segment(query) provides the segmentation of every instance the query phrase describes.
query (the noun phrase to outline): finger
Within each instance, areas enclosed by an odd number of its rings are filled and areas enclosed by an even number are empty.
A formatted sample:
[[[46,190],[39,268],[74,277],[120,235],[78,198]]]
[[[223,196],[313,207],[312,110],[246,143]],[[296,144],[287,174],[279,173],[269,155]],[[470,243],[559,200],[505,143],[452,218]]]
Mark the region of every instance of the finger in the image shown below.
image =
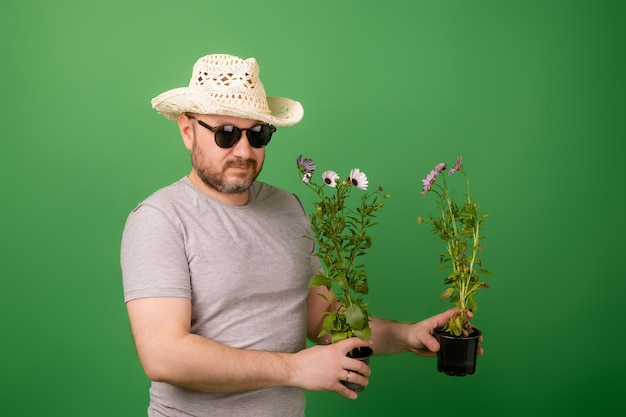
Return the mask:
[[[355,372],[351,371],[346,371],[346,375],[341,379],[339,380],[339,384],[335,390],[338,393],[350,399],[356,399],[358,395],[357,392],[349,388],[341,382],[353,384],[360,385],[364,387],[369,384],[369,379]]]
[[[356,348],[367,347],[371,346],[373,342],[370,340],[366,340],[354,337],[351,337],[337,343],[338,347],[340,344],[345,354]]]
[[[344,368],[348,370],[352,371],[353,374],[356,373],[366,376],[369,376],[371,373],[371,369],[368,364],[363,361],[356,359],[346,357],[346,360],[344,364]]]
[[[440,345],[436,338],[432,335],[432,329],[431,328],[430,332],[425,332],[421,334],[420,339],[421,343],[423,344],[424,348],[430,352],[436,352],[440,349]]]
[[[348,378],[344,379],[344,381],[360,385],[364,387],[368,385],[369,383],[369,378],[359,373],[355,372],[350,372],[350,376],[348,380]]]
[[[356,373],[345,369],[342,369],[339,377],[337,378],[337,382],[334,387],[334,391],[341,395],[345,397],[353,400],[357,398],[357,393],[346,386],[342,383],[343,381],[347,382],[351,382],[355,383],[356,377]]]
[[[411,349],[411,352],[416,355],[422,357],[426,358],[430,358],[436,356],[436,352],[431,351],[427,349],[418,350],[416,349]]]
[[[435,320],[435,324],[433,328],[441,327],[445,325],[449,320],[452,317],[458,314],[459,314],[459,310],[457,307],[453,307],[435,316],[434,315]]]
[[[339,394],[347,398],[352,400],[356,400],[358,398],[358,394],[344,385],[338,382],[335,390],[334,391]]]

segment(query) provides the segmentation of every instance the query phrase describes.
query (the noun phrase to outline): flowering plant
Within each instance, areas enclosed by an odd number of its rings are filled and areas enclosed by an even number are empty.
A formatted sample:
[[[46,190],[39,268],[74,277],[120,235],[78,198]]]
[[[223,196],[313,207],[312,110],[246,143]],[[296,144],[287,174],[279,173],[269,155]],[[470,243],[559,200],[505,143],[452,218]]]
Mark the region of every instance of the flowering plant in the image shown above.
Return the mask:
[[[328,301],[335,304],[336,308],[332,311],[324,313],[323,328],[319,336],[330,335],[333,343],[354,336],[364,339],[370,339],[371,335],[367,305],[363,297],[368,294],[368,283],[364,264],[357,264],[357,258],[364,255],[373,242],[366,229],[378,224],[375,220],[376,214],[384,205],[380,198],[388,198],[381,186],[372,192],[362,194],[359,204],[350,205],[348,198],[354,188],[365,191],[368,185],[367,175],[356,168],[351,170],[349,176],[342,181],[336,172],[329,170],[322,172],[322,183],[318,184],[313,177],[316,166],[310,158],[303,158],[301,154],[297,159],[297,167],[302,181],[316,194],[315,209],[310,215],[311,228],[317,244],[316,256],[320,259],[325,271],[312,277],[308,287],[325,286],[336,298]]]
[[[473,333],[474,329],[470,324],[467,312],[476,310],[477,306],[474,298],[480,288],[488,288],[487,284],[479,279],[481,274],[490,275],[489,271],[482,268],[482,263],[479,257],[485,245],[485,236],[481,233],[484,223],[484,219],[489,213],[478,213],[478,204],[471,198],[469,177],[463,168],[462,157],[458,157],[452,169],[448,171],[448,176],[458,172],[466,178],[467,195],[461,206],[453,200],[444,175],[440,176],[446,168],[446,163],[439,163],[423,180],[422,196],[431,193],[435,194],[439,211],[437,215],[429,215],[427,219],[418,216],[418,223],[431,223],[433,234],[443,240],[446,250],[440,254],[440,261],[443,265],[439,268],[437,272],[447,269],[451,269],[443,284],[448,286],[440,296],[440,300],[449,299],[460,310],[460,314],[451,318],[443,328],[444,332],[457,336],[468,336]],[[440,182],[436,182],[438,178],[442,178]]]

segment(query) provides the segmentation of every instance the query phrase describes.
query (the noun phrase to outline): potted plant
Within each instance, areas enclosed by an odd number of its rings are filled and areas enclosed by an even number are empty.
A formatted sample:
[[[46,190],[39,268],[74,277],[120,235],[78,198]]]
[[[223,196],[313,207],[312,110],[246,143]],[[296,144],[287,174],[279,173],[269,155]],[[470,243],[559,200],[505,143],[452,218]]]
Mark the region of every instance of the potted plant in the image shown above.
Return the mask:
[[[466,195],[462,202],[458,203],[454,200],[444,174],[447,164],[439,163],[422,181],[423,185],[421,195],[434,194],[436,199],[438,211],[426,218],[418,217],[418,224],[426,223],[430,224],[433,235],[443,241],[445,249],[440,255],[441,266],[437,272],[445,270],[448,272],[444,280],[445,289],[440,296],[440,300],[449,299],[459,310],[459,314],[453,317],[442,327],[435,330],[434,334],[442,346],[437,355],[438,370],[449,375],[463,376],[473,374],[476,366],[476,352],[481,331],[470,323],[467,311],[475,311],[477,307],[475,297],[480,289],[489,287],[486,283],[480,277],[491,273],[482,267],[481,255],[486,242],[483,228],[484,220],[489,214],[479,212],[479,206],[471,196],[469,177],[463,168],[462,157],[458,157],[448,176],[457,173],[465,177]]]
[[[335,307],[334,311],[324,312],[323,327],[319,337],[326,336],[332,344],[352,336],[368,340],[372,337],[365,297],[368,293],[368,284],[365,266],[359,260],[372,245],[371,236],[367,233],[369,228],[377,225],[376,214],[384,205],[382,199],[388,198],[381,186],[372,192],[364,192],[352,205],[349,198],[354,189],[366,191],[368,184],[367,176],[357,168],[351,170],[349,176],[342,180],[336,172],[328,170],[321,174],[321,183],[317,183],[313,175],[317,167],[310,158],[303,158],[301,154],[297,159],[297,166],[302,182],[315,193],[314,209],[309,215],[312,232],[316,242],[316,255],[322,263],[324,271],[312,277],[308,287],[325,286],[335,299],[329,300]],[[347,355],[368,362],[373,352],[370,348],[354,349]],[[358,392],[362,390],[362,386],[348,382],[342,381],[348,387]]]

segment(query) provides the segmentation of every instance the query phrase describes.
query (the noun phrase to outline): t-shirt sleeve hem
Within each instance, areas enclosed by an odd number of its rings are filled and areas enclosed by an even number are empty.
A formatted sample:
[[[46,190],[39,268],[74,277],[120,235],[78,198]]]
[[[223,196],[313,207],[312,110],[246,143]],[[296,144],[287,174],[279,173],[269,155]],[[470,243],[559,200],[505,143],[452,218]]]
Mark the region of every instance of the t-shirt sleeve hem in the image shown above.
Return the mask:
[[[160,289],[151,289],[130,291],[126,292],[124,297],[124,301],[127,302],[137,299],[143,298],[166,297],[191,298],[191,294],[188,289],[166,288]]]

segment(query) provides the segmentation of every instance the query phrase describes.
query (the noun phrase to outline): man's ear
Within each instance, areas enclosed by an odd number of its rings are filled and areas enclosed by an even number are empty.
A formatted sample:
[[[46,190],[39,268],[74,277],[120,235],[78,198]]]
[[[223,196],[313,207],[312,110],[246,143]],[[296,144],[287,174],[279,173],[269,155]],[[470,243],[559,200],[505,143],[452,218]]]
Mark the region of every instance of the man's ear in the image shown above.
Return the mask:
[[[177,120],[182,139],[186,148],[190,151],[192,149],[194,137],[194,130],[192,124],[194,121],[184,114],[181,114]]]

